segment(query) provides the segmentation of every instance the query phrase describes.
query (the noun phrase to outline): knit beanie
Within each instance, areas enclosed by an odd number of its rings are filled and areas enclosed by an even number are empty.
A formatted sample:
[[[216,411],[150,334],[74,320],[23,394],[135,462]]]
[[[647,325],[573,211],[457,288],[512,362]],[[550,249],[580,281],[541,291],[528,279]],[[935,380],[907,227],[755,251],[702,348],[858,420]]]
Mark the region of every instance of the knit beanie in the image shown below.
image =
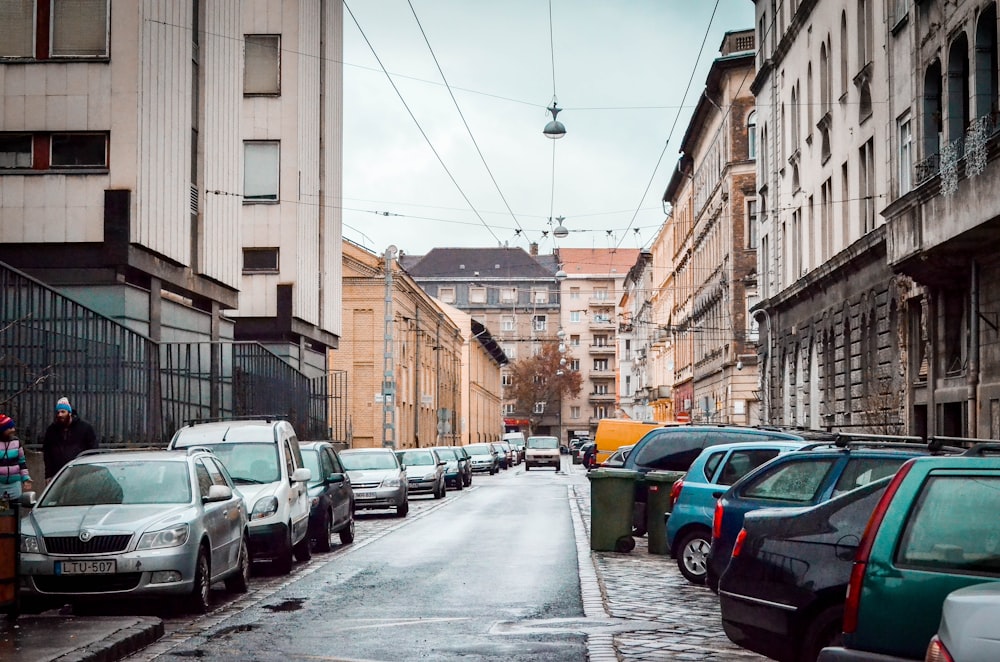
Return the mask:
[[[15,427],[15,421],[8,416],[4,414],[0,414],[0,433],[4,432]]]
[[[61,397],[57,402],[55,409],[58,411],[62,410],[72,412],[72,408],[69,402],[67,397]]]

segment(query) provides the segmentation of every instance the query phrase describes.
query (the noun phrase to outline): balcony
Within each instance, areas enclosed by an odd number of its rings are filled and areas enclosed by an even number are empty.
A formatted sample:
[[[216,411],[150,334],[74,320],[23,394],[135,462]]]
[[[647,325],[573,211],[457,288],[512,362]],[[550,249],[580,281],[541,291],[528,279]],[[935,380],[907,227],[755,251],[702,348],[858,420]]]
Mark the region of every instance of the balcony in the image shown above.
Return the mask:
[[[587,400],[591,403],[613,403],[616,399],[616,394],[611,392],[607,393],[590,393]]]
[[[614,345],[591,344],[589,347],[589,353],[592,355],[598,355],[611,356],[615,354],[616,349]]]
[[[616,331],[616,324],[610,319],[592,317],[589,322],[588,328],[592,331]]]
[[[615,371],[610,367],[601,369],[593,368],[589,372],[588,377],[591,379],[611,379],[615,377]]]
[[[591,307],[604,308],[613,307],[616,303],[608,297],[590,297],[588,300],[588,305]]]

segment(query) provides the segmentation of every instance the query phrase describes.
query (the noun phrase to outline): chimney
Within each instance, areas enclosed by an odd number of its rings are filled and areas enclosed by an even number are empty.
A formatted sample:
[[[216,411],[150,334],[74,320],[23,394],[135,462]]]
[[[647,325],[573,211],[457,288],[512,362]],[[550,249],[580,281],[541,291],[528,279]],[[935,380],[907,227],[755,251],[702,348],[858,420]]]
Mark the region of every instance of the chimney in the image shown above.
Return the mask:
[[[538,243],[536,242],[531,242],[530,245],[530,255],[533,256],[538,256]]]

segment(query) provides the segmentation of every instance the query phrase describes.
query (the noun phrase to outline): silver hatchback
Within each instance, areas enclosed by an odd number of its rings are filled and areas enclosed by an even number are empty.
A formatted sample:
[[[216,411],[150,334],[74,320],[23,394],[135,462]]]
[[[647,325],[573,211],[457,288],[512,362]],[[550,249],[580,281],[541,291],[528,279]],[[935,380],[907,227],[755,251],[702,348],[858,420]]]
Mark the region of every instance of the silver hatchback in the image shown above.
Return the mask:
[[[207,450],[194,448],[184,451],[86,451],[59,472],[21,523],[20,562],[22,590],[26,595],[55,596],[69,602],[115,598],[177,598],[191,611],[203,613],[209,606],[211,584],[224,580],[228,591],[246,592],[250,573],[247,508],[223,464]]]
[[[394,508],[398,517],[405,517],[408,512],[408,493],[407,474],[392,450],[388,448],[359,448],[340,451],[339,456],[354,491],[356,509],[385,509]]]

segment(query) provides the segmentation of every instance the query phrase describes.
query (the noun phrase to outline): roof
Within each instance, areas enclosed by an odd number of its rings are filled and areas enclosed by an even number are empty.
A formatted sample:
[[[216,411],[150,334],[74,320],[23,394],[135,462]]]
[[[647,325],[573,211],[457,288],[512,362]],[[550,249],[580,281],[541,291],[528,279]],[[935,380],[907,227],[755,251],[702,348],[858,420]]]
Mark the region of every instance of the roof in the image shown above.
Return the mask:
[[[561,266],[569,277],[587,275],[610,276],[624,278],[635,264],[640,252],[639,249],[612,248],[608,249],[584,248],[559,248],[558,255]]]
[[[545,267],[541,261],[521,248],[497,247],[495,248],[435,248],[423,256],[405,256],[401,263],[414,279],[442,278],[468,278],[478,274],[482,278],[552,278],[554,271]]]

